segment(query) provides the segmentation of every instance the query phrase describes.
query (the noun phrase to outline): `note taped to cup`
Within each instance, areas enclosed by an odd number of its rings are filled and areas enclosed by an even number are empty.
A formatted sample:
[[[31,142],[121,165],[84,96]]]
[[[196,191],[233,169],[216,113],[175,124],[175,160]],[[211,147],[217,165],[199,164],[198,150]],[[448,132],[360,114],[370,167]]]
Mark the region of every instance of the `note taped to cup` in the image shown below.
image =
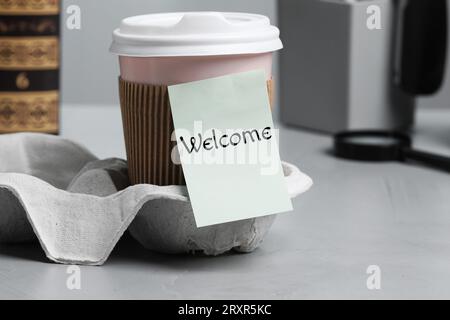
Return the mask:
[[[182,84],[168,87],[173,116],[179,156],[182,165],[197,226],[202,227],[292,211],[292,206],[284,176],[278,148],[278,132],[274,128],[264,71],[253,71]],[[172,157],[175,162],[177,157]]]

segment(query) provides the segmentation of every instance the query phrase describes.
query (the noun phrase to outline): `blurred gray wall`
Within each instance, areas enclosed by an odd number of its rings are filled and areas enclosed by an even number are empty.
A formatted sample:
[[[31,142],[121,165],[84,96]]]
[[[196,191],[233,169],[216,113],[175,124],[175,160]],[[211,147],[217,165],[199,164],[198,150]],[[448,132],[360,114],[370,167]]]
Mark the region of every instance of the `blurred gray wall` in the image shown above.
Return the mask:
[[[130,16],[148,13],[183,11],[238,11],[264,14],[270,17],[272,21],[276,24],[276,0],[63,0],[64,11],[70,4],[80,5],[82,17],[82,30],[68,30],[63,23],[63,39],[62,94],[63,103],[70,104],[118,104],[117,88],[118,64],[117,58],[108,52],[112,37],[112,31],[119,26],[121,19]]]

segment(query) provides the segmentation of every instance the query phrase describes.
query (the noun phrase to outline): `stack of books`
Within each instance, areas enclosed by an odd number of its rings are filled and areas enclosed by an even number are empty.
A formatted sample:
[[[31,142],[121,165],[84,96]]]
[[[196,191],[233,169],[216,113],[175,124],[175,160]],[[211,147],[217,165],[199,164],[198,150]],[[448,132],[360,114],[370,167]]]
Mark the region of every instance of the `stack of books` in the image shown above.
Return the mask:
[[[0,0],[0,133],[29,132],[37,132],[57,134],[59,130],[59,80],[60,58],[60,0]]]

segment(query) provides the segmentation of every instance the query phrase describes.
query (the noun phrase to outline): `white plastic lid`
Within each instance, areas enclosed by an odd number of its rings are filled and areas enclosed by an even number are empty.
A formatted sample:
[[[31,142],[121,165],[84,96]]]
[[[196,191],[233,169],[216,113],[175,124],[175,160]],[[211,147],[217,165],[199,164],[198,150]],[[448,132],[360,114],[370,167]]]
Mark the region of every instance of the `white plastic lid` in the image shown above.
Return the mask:
[[[110,51],[115,54],[126,56],[149,57],[188,56],[196,56],[242,54],[253,54],[277,51],[283,47],[282,43],[279,37],[280,33],[278,28],[271,25],[268,17],[262,15],[242,13],[196,12],[151,14],[127,18],[122,21],[120,28],[115,30],[113,34],[113,41]]]

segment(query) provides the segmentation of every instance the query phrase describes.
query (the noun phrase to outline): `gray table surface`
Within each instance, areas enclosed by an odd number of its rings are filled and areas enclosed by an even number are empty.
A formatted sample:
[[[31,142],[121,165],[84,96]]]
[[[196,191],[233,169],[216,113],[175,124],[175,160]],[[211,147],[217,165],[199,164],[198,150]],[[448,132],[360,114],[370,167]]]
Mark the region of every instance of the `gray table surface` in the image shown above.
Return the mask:
[[[281,128],[281,152],[283,160],[293,163],[314,178],[315,184],[312,190],[295,201],[295,212],[280,216],[260,249],[249,255],[233,254],[212,258],[197,256],[171,256],[156,254],[145,250],[129,236],[120,242],[104,267],[81,267],[81,290],[67,290],[67,267],[50,263],[38,245],[0,246],[0,298],[81,299],[198,299],[335,299],[355,298],[368,299],[397,298],[450,298],[450,178],[448,174],[425,168],[394,163],[382,164],[357,163],[339,160],[330,155],[330,136],[307,132],[292,128]],[[62,114],[62,135],[84,144],[100,157],[124,157],[120,114],[117,107],[64,106]],[[429,110],[419,112],[416,133],[417,147],[450,155],[450,111]],[[366,289],[367,269],[371,265],[378,265],[382,270],[381,290],[373,291]]]

